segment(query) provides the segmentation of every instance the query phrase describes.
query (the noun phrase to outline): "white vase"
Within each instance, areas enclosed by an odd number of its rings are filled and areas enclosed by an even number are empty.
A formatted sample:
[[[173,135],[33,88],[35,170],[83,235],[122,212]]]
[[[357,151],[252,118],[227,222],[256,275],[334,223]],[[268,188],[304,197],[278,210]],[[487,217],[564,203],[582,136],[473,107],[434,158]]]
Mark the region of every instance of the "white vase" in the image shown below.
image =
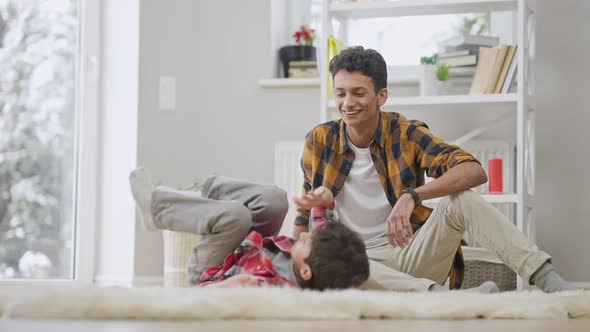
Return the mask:
[[[453,94],[452,89],[452,84],[449,80],[443,81],[441,81],[437,79],[436,86],[436,95],[449,95]]]
[[[436,66],[432,65],[421,65],[420,68],[421,69],[420,74],[420,96],[432,96],[438,94],[437,85],[438,80],[436,76]]]

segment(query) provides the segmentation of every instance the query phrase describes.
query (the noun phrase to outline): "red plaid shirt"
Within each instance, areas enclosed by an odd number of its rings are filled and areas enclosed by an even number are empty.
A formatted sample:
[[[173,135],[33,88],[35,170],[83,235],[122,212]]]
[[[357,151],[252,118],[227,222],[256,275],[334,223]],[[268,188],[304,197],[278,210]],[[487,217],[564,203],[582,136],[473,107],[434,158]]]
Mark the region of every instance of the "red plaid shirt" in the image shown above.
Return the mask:
[[[276,236],[263,238],[258,232],[252,231],[242,242],[238,248],[226,256],[223,265],[206,269],[201,276],[199,282],[199,286],[204,286],[224,280],[234,275],[241,274],[247,274],[262,277],[263,281],[259,285],[273,285],[299,287],[299,286],[278,273],[270,258],[264,252],[263,248],[274,250],[277,249],[288,254],[296,240],[285,236]],[[232,269],[230,274],[226,273]]]
[[[290,255],[290,251],[296,240],[285,236],[276,236],[263,238],[258,232],[252,231],[242,242],[238,248],[226,256],[223,265],[206,269],[199,279],[199,286],[204,286],[221,281],[238,274],[250,274],[264,278],[261,285],[274,285],[300,287],[278,273],[270,258],[264,253],[263,248],[274,250],[277,249]],[[337,221],[337,216],[335,216],[333,211],[334,203],[330,208],[326,209],[323,207],[315,207],[311,209],[312,221],[312,229],[316,229],[321,227],[330,221]],[[226,274],[232,269],[231,275]]]

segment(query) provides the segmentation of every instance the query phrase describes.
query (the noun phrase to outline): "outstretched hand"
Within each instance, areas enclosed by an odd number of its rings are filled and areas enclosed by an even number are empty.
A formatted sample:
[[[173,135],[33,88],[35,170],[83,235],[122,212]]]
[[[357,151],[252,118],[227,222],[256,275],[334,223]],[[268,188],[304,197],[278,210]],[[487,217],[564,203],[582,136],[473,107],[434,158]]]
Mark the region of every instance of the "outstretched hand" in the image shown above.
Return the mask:
[[[309,209],[313,207],[320,206],[330,206],[333,201],[333,196],[330,190],[324,186],[320,186],[314,190],[309,192],[304,195],[300,197],[294,197],[293,201],[297,206],[298,208]]]

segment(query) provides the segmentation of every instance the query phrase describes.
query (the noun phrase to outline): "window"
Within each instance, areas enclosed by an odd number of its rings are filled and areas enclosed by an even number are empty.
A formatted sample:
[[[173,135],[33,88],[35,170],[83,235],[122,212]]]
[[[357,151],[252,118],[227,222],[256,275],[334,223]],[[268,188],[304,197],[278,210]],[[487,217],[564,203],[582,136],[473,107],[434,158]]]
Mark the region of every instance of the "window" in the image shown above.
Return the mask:
[[[271,76],[276,77],[282,77],[281,66],[278,57],[278,52],[281,47],[295,44],[295,40],[292,35],[303,25],[307,25],[316,31],[320,31],[322,18],[322,0],[271,0],[271,51],[273,55],[272,72]],[[314,45],[318,46],[318,39],[315,39]]]
[[[69,0],[5,0],[0,2],[0,221],[0,278],[53,279],[72,279],[76,278],[78,249],[76,236],[79,232],[76,222],[78,158],[79,82],[81,5],[85,1]]]
[[[381,18],[357,20],[350,20],[347,27],[348,31],[347,37],[348,45],[361,45],[367,48],[375,49],[381,53],[389,65],[418,65],[421,56],[429,56],[438,51],[436,43],[460,33],[490,34],[490,13],[483,14],[459,14],[404,17]]]
[[[348,20],[344,21],[332,20],[332,27],[336,38],[343,41],[347,46],[358,45],[378,50],[390,66],[406,66],[419,64],[421,56],[429,56],[438,51],[437,43],[459,33],[467,33],[499,36],[502,43],[514,44],[515,34],[513,24],[515,18],[511,12],[487,12],[481,13],[435,15]],[[322,30],[322,0],[303,0],[299,1],[279,0],[273,0],[272,27],[272,49],[274,53],[279,47],[293,43],[292,35],[303,23],[318,31]],[[314,44],[319,47],[318,38]]]
[[[287,26],[286,30],[288,34],[284,41],[285,44],[294,43],[294,39],[292,37],[293,33],[298,30],[301,25],[307,25],[318,32],[321,28],[322,14],[322,0],[306,0],[288,1],[283,5],[285,13],[284,12],[285,19],[282,24]]]

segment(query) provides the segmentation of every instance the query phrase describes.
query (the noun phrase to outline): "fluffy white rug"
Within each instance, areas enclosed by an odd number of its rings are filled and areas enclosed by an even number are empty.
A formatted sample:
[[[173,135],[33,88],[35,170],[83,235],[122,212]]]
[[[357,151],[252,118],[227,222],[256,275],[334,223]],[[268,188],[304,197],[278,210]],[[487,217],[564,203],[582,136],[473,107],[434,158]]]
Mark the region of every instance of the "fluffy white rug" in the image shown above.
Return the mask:
[[[545,294],[539,291],[529,292],[513,292],[487,295],[457,292],[441,293],[410,293],[374,292],[353,290],[325,292],[301,291],[290,289],[267,288],[217,289],[193,289],[73,287],[61,287],[46,290],[33,296],[0,295],[0,311],[5,318],[114,319],[192,319],[196,320],[215,319],[320,319],[329,320],[349,319],[472,319],[476,318],[499,319],[549,319],[590,318],[590,292],[579,291],[554,294]]]

